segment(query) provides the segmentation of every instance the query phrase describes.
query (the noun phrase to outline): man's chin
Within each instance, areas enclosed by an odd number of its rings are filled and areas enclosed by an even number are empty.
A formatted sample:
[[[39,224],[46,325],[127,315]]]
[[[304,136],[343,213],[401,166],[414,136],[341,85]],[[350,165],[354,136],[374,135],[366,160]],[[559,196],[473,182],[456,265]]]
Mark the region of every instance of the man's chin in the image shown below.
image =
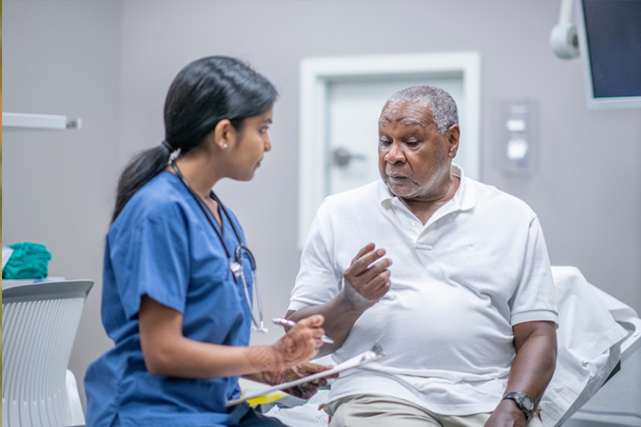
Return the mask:
[[[388,182],[387,185],[390,192],[395,196],[401,198],[406,198],[411,197],[414,193],[414,188],[410,188],[410,186],[393,184]]]

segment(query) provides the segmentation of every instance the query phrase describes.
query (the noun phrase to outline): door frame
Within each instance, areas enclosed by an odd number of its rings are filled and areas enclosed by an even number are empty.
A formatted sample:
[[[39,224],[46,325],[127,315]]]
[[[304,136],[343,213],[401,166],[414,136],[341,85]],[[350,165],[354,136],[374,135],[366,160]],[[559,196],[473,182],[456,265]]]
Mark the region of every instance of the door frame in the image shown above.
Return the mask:
[[[480,54],[476,52],[448,52],[436,53],[310,58],[302,58],[300,64],[300,98],[299,161],[298,246],[302,249],[318,209],[325,197],[326,169],[326,117],[328,105],[327,90],[330,83],[334,80],[346,77],[371,76],[417,75],[435,73],[461,73],[462,77],[466,117],[465,116],[466,151],[471,157],[479,160],[471,167],[467,167],[465,171],[467,176],[480,180]]]

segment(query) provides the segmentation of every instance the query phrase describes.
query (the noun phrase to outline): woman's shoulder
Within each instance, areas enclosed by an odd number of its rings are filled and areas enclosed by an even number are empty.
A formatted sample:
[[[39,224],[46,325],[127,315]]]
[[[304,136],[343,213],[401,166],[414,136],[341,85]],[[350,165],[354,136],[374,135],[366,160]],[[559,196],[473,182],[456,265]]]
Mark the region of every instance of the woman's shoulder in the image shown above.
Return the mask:
[[[187,218],[191,209],[189,205],[186,191],[176,177],[171,173],[164,171],[155,177],[138,190],[131,198],[114,223],[113,226],[124,226],[128,227],[135,226],[144,221],[156,221],[167,222],[174,221],[180,217]]]

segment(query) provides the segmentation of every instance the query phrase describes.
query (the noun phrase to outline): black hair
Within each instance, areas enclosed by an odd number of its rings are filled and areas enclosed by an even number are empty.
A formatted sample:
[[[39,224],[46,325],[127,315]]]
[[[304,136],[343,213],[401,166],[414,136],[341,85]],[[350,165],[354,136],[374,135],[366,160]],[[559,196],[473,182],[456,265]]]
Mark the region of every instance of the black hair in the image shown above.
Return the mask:
[[[165,142],[153,148],[141,152],[130,161],[120,176],[118,183],[115,207],[112,217],[112,224],[132,196],[144,185],[166,168],[172,151],[180,149],[180,153],[184,154],[198,147],[221,120],[228,119],[235,128],[240,130],[245,119],[265,113],[272,107],[279,94],[271,82],[238,59],[221,56],[211,56],[194,61],[182,69],[172,82],[167,95],[164,108]]]

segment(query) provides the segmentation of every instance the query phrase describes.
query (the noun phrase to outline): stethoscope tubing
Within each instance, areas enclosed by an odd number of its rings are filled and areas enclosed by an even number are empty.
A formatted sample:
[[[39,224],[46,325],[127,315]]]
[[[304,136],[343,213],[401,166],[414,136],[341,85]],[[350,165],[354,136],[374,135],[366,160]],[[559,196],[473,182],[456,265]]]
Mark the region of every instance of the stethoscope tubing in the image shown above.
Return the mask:
[[[202,199],[195,193],[178,168],[173,158],[170,163],[176,174],[176,175],[195,200],[213,229],[225,251],[229,262],[229,267],[235,280],[240,278],[243,284],[246,299],[252,320],[252,330],[264,333],[268,332],[264,325],[262,302],[257,282],[255,259],[252,252],[245,244],[239,231],[224,205],[211,189],[210,196],[217,203],[222,222],[224,223],[223,214],[231,225],[239,244],[232,255],[224,241],[224,228],[221,223],[220,232],[214,222],[213,215]],[[250,268],[252,272],[253,287],[255,291],[259,314],[259,323],[254,319],[252,308],[252,300],[249,292],[249,288],[246,282],[242,260],[243,256],[243,251],[247,253],[250,263]]]

